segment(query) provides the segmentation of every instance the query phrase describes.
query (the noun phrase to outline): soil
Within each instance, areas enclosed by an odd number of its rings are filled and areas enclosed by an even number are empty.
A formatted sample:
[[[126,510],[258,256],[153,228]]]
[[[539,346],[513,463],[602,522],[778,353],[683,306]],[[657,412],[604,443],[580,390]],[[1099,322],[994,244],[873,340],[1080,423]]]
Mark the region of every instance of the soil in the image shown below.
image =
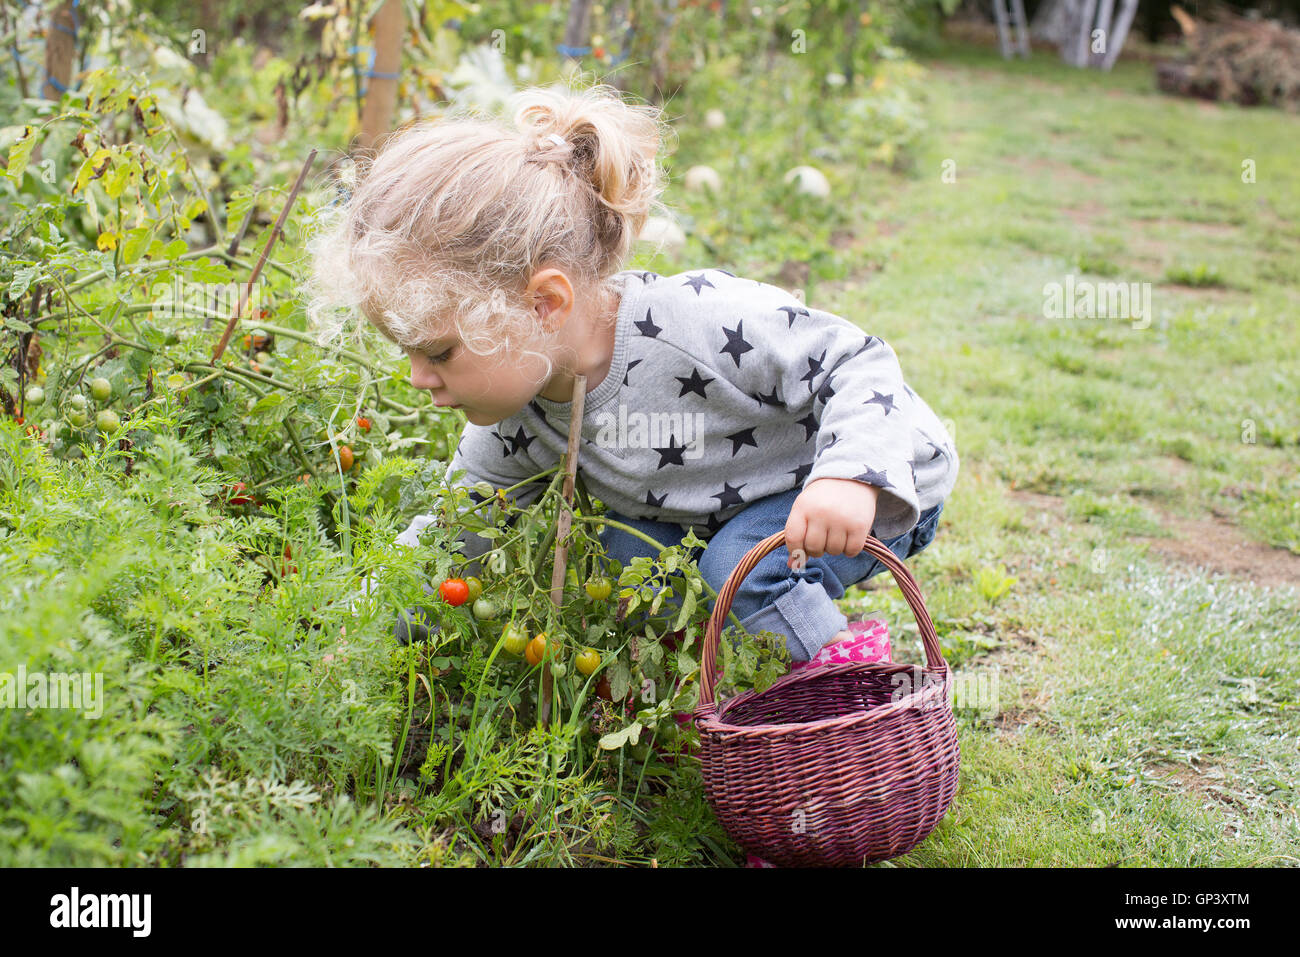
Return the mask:
[[[1163,524],[1173,537],[1134,536],[1133,541],[1150,546],[1150,550],[1176,563],[1205,569],[1214,574],[1222,574],[1270,587],[1300,587],[1300,557],[1286,549],[1269,546],[1246,537],[1237,526],[1219,516],[1189,518],[1162,513]],[[1032,511],[1046,511],[1060,518],[1066,513],[1063,499],[1057,496],[1010,490],[1009,496]]]

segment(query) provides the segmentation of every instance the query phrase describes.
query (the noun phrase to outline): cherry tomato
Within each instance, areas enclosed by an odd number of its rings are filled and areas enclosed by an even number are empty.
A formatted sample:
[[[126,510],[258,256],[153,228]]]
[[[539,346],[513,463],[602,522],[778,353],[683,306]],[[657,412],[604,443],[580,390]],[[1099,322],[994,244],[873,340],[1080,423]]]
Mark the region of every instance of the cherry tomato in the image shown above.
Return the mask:
[[[550,666],[552,676],[556,678],[563,678],[567,673],[567,668],[562,662],[553,662]]]
[[[608,599],[612,593],[612,584],[608,578],[602,577],[596,577],[588,580],[585,585],[585,589],[589,597],[596,601],[602,601]]]
[[[359,429],[364,432],[368,432],[371,427],[371,422],[367,417],[359,416],[356,421]]]
[[[493,602],[487,599],[481,598],[473,602],[472,611],[475,618],[481,620],[490,620],[497,616],[497,607]]]
[[[70,407],[76,410],[83,411],[87,408],[87,401],[84,395],[78,393],[71,395],[68,401]]]
[[[482,594],[483,588],[481,580],[475,576],[470,576],[464,579],[469,589],[468,600],[472,602],[477,600]]]
[[[68,422],[75,427],[82,427],[86,425],[88,421],[88,415],[84,408],[80,408],[72,407],[67,411],[66,416]]]
[[[247,485],[243,482],[237,482],[232,485],[226,486],[227,504],[234,505],[250,505],[255,504],[255,499],[251,496],[247,495]]]
[[[603,673],[601,677],[598,681],[596,688],[597,696],[608,701],[612,701],[612,691],[608,675]]]
[[[94,399],[99,402],[103,402],[109,399],[113,393],[113,387],[111,382],[107,378],[97,377],[91,381],[89,385],[91,393]]]
[[[350,446],[343,445],[338,448],[338,459],[340,467],[344,472],[350,471],[355,461],[355,457],[353,451]]]
[[[586,648],[576,657],[576,665],[577,669],[582,675],[587,676],[591,675],[599,666],[601,662],[601,655],[595,650],[590,648]]]
[[[529,664],[535,666],[541,663],[543,657],[546,651],[546,640],[544,634],[539,634],[532,639],[528,644],[525,650],[525,657]]]
[[[465,580],[458,578],[444,580],[439,587],[440,594],[444,601],[453,606],[459,606],[465,603],[468,598],[469,590]]]
[[[108,433],[116,431],[120,425],[120,419],[116,412],[106,409],[97,413],[96,420],[96,427],[102,432]]]
[[[37,385],[30,385],[25,392],[25,401],[28,406],[40,406],[45,400],[45,394],[43,388]]]
[[[517,656],[523,654],[529,645],[529,641],[526,630],[512,621],[503,628],[504,647],[507,652]]]

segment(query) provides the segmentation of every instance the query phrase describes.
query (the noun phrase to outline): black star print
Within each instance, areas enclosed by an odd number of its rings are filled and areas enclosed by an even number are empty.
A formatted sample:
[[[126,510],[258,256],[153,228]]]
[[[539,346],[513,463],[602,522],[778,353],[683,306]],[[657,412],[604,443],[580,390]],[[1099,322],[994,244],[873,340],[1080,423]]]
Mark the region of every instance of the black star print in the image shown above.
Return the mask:
[[[644,284],[649,284],[652,279],[657,279],[661,278],[658,274],[648,271],[644,271],[635,274],[642,280]]]
[[[528,447],[535,438],[526,435],[520,426],[515,435],[507,438],[514,445],[510,454],[515,454],[521,450],[527,451]]]
[[[820,401],[824,404],[836,393],[831,384],[833,374],[827,376],[815,394],[815,401]]]
[[[653,321],[651,314],[651,310],[647,309],[646,318],[643,320],[634,324],[643,336],[654,338],[662,331],[662,327],[658,327]]]
[[[740,490],[748,483],[742,483],[734,488],[724,481],[724,490],[720,493],[714,493],[711,497],[719,498],[720,509],[724,509],[732,505],[743,504],[744,500],[739,494]]]
[[[926,461],[932,461],[944,454],[943,449],[937,444],[931,441],[926,444],[934,450],[934,454]]]
[[[489,498],[472,489],[468,489],[468,495],[472,502],[476,505],[485,501]]]
[[[908,385],[904,384],[903,388],[908,395],[913,398],[916,398],[916,394],[910,388]]]
[[[635,360],[631,360],[628,365],[623,379],[623,385],[629,385],[628,376],[632,368],[644,361],[640,359]]]
[[[751,396],[759,403],[760,407],[764,405],[782,406],[783,402],[778,394],[778,387],[775,385],[770,395],[765,395],[761,393]]]
[[[706,521],[705,526],[710,535],[715,534],[724,524],[716,514],[710,513]]]
[[[660,461],[656,469],[661,469],[669,464],[675,464],[680,466],[684,466],[682,459],[683,454],[687,449],[688,445],[675,446],[675,436],[670,436],[669,446],[665,448],[653,448],[653,451],[660,453]]]
[[[867,400],[862,404],[879,404],[887,417],[894,406],[894,396],[891,394],[883,394],[873,389],[873,398]]]
[[[819,358],[815,359],[810,356],[807,359],[809,366],[808,372],[802,377],[800,381],[807,381],[810,393],[812,395],[815,391],[813,384],[813,379],[823,371],[822,360],[826,358],[827,350],[824,350]]]
[[[804,426],[806,431],[805,440],[807,442],[816,434],[819,424],[815,414],[810,412],[807,416],[802,419],[796,421],[796,424]]]
[[[916,484],[916,481],[915,462],[909,464],[911,475],[912,483],[915,488]]]
[[[810,473],[814,464],[810,462],[797,468],[789,473],[794,475],[794,487],[801,487],[804,481]]]
[[[792,328],[794,320],[798,316],[806,316],[810,315],[807,309],[800,307],[784,306],[779,307],[777,311],[781,311],[787,313],[788,325],[788,329]]]
[[[491,434],[499,441],[502,443],[502,447],[503,457],[508,457],[511,453],[510,440],[506,437],[502,436],[497,430],[492,430]]]
[[[716,269],[717,272],[720,272],[732,278],[736,278],[735,274],[732,273],[726,270],[720,269]]]
[[[702,287],[706,286],[716,289],[702,272],[700,275],[691,277],[683,284],[694,288],[698,297],[701,293]]]
[[[832,447],[839,441],[837,433],[833,432],[831,434],[831,439],[826,445],[822,451],[823,453],[827,451]]]
[[[666,499],[666,493],[662,496],[656,499],[651,491],[647,489],[646,500],[646,504],[652,508],[658,508],[662,507]]]
[[[754,438],[754,432],[756,427],[751,427],[725,436],[733,442],[733,458],[743,446],[748,445],[757,448],[759,448]]]
[[[720,354],[730,354],[738,369],[740,365],[740,356],[746,352],[751,351],[754,347],[744,339],[742,330],[743,324],[743,319],[734,330],[723,328],[723,332],[727,337],[727,345],[720,350]]]
[[[879,341],[876,337],[868,335],[865,339],[863,343],[854,354],[854,356],[860,355],[877,342]]]
[[[705,387],[716,379],[712,378],[702,378],[697,367],[690,377],[675,377],[681,384],[681,390],[678,397],[682,397],[690,393],[696,393],[701,397],[707,399]]]
[[[858,480],[879,488],[895,488],[895,486],[887,480],[885,471],[876,472],[868,466],[864,472],[853,477]]]
[[[530,400],[528,404],[531,409],[541,418],[545,421],[546,417],[545,412],[535,400]]]

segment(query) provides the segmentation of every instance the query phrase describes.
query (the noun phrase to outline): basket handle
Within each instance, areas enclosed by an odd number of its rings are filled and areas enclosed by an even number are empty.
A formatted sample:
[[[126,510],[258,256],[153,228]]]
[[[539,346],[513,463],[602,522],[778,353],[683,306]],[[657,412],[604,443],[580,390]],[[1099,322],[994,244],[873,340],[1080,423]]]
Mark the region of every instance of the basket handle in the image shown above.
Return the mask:
[[[785,543],[785,531],[781,530],[754,545],[742,558],[719,591],[707,626],[703,651],[701,687],[697,708],[713,704],[718,675],[717,658],[722,630],[736,592],[746,577],[765,556]],[[874,536],[868,535],[863,548],[877,558],[892,574],[911,610],[918,625],[925,650],[928,668],[935,671],[946,670],[947,665],[942,655],[936,632],[919,587],[908,569],[886,545]]]

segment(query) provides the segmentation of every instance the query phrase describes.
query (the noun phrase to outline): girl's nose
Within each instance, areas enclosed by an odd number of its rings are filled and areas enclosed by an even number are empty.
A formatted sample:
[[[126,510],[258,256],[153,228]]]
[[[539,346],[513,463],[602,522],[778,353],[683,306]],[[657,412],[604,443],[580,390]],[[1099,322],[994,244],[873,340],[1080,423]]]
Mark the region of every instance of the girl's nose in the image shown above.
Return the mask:
[[[442,386],[441,380],[434,371],[429,363],[420,358],[412,357],[410,381],[412,387],[424,391],[434,390]]]

